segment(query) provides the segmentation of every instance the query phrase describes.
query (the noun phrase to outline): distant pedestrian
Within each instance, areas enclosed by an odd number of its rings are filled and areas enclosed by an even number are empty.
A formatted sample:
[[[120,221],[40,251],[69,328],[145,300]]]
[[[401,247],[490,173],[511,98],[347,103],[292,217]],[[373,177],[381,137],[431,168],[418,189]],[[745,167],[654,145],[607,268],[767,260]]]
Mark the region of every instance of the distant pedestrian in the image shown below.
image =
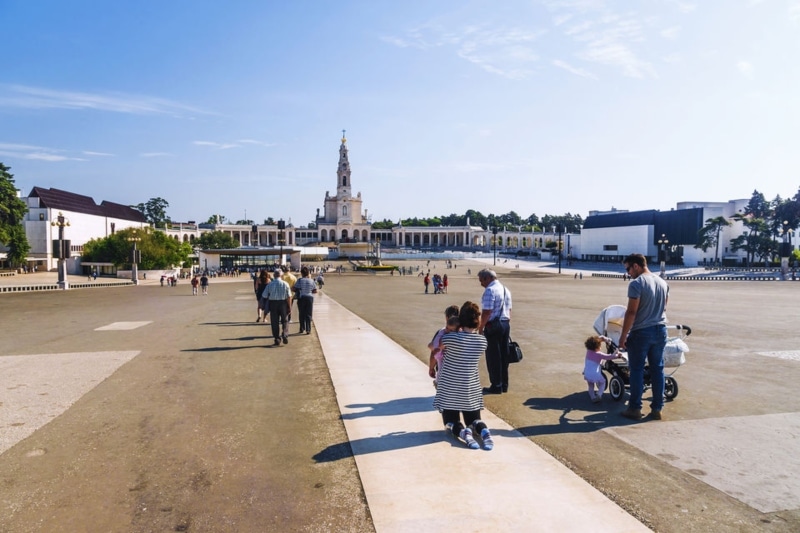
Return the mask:
[[[200,278],[200,284],[202,289],[202,293],[203,295],[207,295],[208,294],[208,290],[209,280],[206,274],[202,274],[204,275]]]
[[[294,290],[297,295],[297,302],[299,314],[300,328],[299,332],[302,333],[310,334],[313,311],[314,295],[318,291],[315,282],[309,276],[309,269],[305,266],[301,268],[301,278],[294,284]]]
[[[264,291],[269,282],[268,274],[266,270],[262,270],[258,276],[254,278],[254,290],[257,301],[257,318],[256,323],[261,321],[265,322],[267,321],[268,307],[267,301],[264,297]]]
[[[199,280],[196,274],[191,280],[192,292],[193,295],[197,295],[198,293]]]

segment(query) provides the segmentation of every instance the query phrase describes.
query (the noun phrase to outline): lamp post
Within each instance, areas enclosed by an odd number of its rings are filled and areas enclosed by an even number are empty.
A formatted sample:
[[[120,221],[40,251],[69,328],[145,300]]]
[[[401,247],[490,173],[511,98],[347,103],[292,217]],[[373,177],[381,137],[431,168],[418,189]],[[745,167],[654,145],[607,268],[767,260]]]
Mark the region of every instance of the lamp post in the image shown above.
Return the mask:
[[[497,238],[498,228],[495,224],[492,227],[493,239],[492,237],[493,247],[493,265],[497,266],[496,265],[497,243]]]
[[[562,238],[563,226],[559,223],[557,227],[558,235],[558,239],[556,245],[558,257],[558,273],[561,274],[561,269],[562,263],[561,259],[562,253]]]
[[[658,241],[659,247],[660,274],[663,279],[665,276],[666,246],[670,243],[666,237],[663,233]]]
[[[137,249],[137,244],[141,239],[138,235],[138,233],[135,229],[130,236],[126,240],[133,243],[133,247],[131,256],[132,270],[131,278],[134,284],[134,285],[138,285],[138,264],[140,260],[140,250]]]
[[[792,252],[791,236],[793,232],[793,229],[789,227],[789,220],[783,220],[782,231],[783,238],[780,251],[781,261],[781,276],[784,281],[789,279],[788,273],[789,269],[789,258]]]
[[[56,220],[51,222],[51,226],[58,227],[58,233],[57,248],[54,242],[53,250],[58,252],[56,256],[58,260],[57,268],[58,272],[58,284],[59,288],[65,290],[69,288],[66,272],[66,261],[69,256],[70,243],[64,239],[64,228],[71,225],[69,221],[61,212],[59,212]]]
[[[278,237],[280,248],[280,253],[279,264],[283,267],[283,246],[285,241],[284,239],[285,221],[282,219],[280,219],[277,224],[279,232],[279,239]]]

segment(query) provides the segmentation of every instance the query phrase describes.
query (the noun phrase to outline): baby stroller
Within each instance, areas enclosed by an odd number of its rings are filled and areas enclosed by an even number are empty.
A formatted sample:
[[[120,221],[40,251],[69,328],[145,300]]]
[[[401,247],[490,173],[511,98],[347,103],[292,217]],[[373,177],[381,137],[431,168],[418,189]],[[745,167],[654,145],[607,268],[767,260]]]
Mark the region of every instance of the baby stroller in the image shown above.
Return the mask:
[[[612,340],[607,346],[609,354],[618,352],[620,357],[612,360],[603,361],[602,368],[608,390],[613,400],[618,401],[622,399],[626,389],[630,389],[630,372],[626,353],[619,351],[618,346],[624,318],[626,307],[621,305],[613,305],[604,309],[596,319],[593,326],[596,333]],[[666,328],[678,330],[677,336],[668,338],[664,351],[665,383],[664,396],[669,402],[678,396],[678,384],[673,375],[679,367],[687,361],[684,354],[690,350],[683,340],[691,334],[691,327],[684,325],[673,325]],[[646,363],[644,370],[644,391],[650,389],[652,385],[648,367]]]

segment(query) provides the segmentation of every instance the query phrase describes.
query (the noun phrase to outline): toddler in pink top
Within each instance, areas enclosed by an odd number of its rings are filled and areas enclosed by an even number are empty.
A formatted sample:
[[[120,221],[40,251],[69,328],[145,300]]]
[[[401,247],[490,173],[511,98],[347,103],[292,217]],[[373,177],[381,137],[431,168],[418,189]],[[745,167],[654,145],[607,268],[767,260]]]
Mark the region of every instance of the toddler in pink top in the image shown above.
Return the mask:
[[[458,331],[460,326],[458,318],[459,309],[458,306],[452,305],[445,309],[446,326],[437,331],[430,343],[427,345],[430,351],[429,366],[429,376],[434,378],[433,385],[437,386],[436,376],[441,365],[444,354],[442,349],[441,340],[444,334],[450,332]]]
[[[597,403],[602,400],[602,396],[606,386],[606,381],[601,369],[602,361],[617,358],[616,354],[607,354],[600,351],[601,343],[610,341],[606,337],[600,336],[590,336],[585,342],[586,351],[583,375],[587,383],[589,397],[593,403]]]

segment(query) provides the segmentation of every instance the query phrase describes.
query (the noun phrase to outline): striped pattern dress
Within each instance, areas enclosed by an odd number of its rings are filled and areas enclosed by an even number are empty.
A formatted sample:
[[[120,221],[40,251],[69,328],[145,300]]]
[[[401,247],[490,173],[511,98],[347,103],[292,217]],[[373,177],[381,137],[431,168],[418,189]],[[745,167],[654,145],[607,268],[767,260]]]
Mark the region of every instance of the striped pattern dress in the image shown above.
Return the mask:
[[[433,406],[439,410],[473,411],[483,409],[484,405],[478,367],[479,362],[487,346],[487,342],[484,336],[477,333],[463,332],[452,332],[444,335],[442,339],[442,344],[444,348],[444,358],[437,378],[438,384]]]

